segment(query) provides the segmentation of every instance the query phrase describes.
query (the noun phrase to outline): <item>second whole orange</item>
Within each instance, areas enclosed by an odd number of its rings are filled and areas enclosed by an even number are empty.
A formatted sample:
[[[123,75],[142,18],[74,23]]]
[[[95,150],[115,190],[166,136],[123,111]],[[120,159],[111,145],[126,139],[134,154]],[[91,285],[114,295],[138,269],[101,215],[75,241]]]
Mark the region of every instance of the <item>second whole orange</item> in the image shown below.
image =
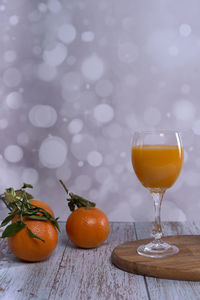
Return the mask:
[[[80,207],[72,212],[68,218],[66,224],[66,231],[68,236],[72,243],[79,247],[84,248],[93,248],[98,246],[104,242],[107,238],[109,234],[110,230],[110,225],[107,217],[104,212],[97,208],[93,207]]]

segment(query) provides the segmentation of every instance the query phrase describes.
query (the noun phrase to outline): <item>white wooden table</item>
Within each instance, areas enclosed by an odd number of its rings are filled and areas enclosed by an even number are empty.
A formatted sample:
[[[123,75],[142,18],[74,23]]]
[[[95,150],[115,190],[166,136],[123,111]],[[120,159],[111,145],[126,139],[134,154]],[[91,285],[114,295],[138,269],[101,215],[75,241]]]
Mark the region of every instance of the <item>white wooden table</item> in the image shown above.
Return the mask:
[[[100,299],[104,300],[149,299],[153,300],[157,299],[161,300],[178,299],[200,299],[200,282],[190,282],[159,279],[130,274],[116,268],[110,261],[111,252],[117,245],[126,241],[150,237],[152,224],[148,223],[111,223],[111,232],[108,240],[98,248],[87,250],[79,249],[73,246],[68,240],[65,231],[65,224],[61,222],[61,228],[62,232],[56,249],[47,261],[36,263],[28,263],[22,262],[15,258],[8,250],[6,240],[0,240],[0,299],[13,300],[22,299],[41,300],[51,299],[80,300],[96,300]],[[166,235],[183,234],[200,234],[200,222],[174,223],[163,223],[163,229]]]

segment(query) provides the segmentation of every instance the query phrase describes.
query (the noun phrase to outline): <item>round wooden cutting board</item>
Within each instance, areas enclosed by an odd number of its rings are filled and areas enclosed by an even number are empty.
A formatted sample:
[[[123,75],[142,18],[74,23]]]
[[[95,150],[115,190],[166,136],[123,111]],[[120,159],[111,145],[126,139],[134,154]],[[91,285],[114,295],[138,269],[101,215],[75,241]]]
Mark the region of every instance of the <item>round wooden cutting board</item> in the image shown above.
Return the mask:
[[[180,280],[195,281],[200,281],[200,235],[180,235],[178,236],[172,236],[164,237],[163,240],[171,244],[178,246],[180,252],[173,256],[164,258],[150,258],[142,256],[137,253],[137,247],[148,242],[152,241],[152,239],[147,239],[124,243],[119,245],[113,250],[111,258],[113,264],[119,268],[125,271],[140,275],[143,275],[161,278]]]

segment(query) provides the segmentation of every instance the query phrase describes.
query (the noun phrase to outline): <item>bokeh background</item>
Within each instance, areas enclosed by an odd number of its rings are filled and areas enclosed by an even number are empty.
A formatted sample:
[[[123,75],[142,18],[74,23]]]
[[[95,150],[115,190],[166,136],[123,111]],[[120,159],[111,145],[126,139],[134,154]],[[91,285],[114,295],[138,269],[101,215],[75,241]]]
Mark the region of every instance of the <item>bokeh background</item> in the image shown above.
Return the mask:
[[[133,131],[141,129],[176,129],[181,131],[185,149],[185,159],[183,171],[175,185],[166,194],[163,203],[162,216],[163,220],[176,220],[199,219],[200,211],[200,33],[199,19],[200,2],[181,0],[156,0],[152,1],[138,0],[101,0],[51,0],[47,1],[17,0],[0,0],[0,131],[0,188],[2,193],[6,187],[13,186],[17,189],[25,182],[34,184],[34,197],[50,204],[61,219],[66,221],[68,211],[65,193],[57,179],[62,178],[70,190],[96,202],[98,207],[104,210],[111,221],[132,221],[153,220],[153,204],[149,193],[141,186],[133,172],[130,159],[131,139]],[[1,207],[1,217],[7,211]]]

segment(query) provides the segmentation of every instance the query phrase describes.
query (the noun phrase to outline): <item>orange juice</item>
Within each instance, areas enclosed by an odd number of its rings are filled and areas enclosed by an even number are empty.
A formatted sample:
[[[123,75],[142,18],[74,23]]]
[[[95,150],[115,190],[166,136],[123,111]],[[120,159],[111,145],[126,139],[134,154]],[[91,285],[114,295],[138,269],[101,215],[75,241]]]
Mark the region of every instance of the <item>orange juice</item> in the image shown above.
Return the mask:
[[[168,188],[172,186],[176,180],[181,170],[183,162],[183,148],[175,145],[144,145],[140,146],[132,146],[132,161],[133,167],[138,178],[145,187],[150,188],[159,188],[164,189]]]

